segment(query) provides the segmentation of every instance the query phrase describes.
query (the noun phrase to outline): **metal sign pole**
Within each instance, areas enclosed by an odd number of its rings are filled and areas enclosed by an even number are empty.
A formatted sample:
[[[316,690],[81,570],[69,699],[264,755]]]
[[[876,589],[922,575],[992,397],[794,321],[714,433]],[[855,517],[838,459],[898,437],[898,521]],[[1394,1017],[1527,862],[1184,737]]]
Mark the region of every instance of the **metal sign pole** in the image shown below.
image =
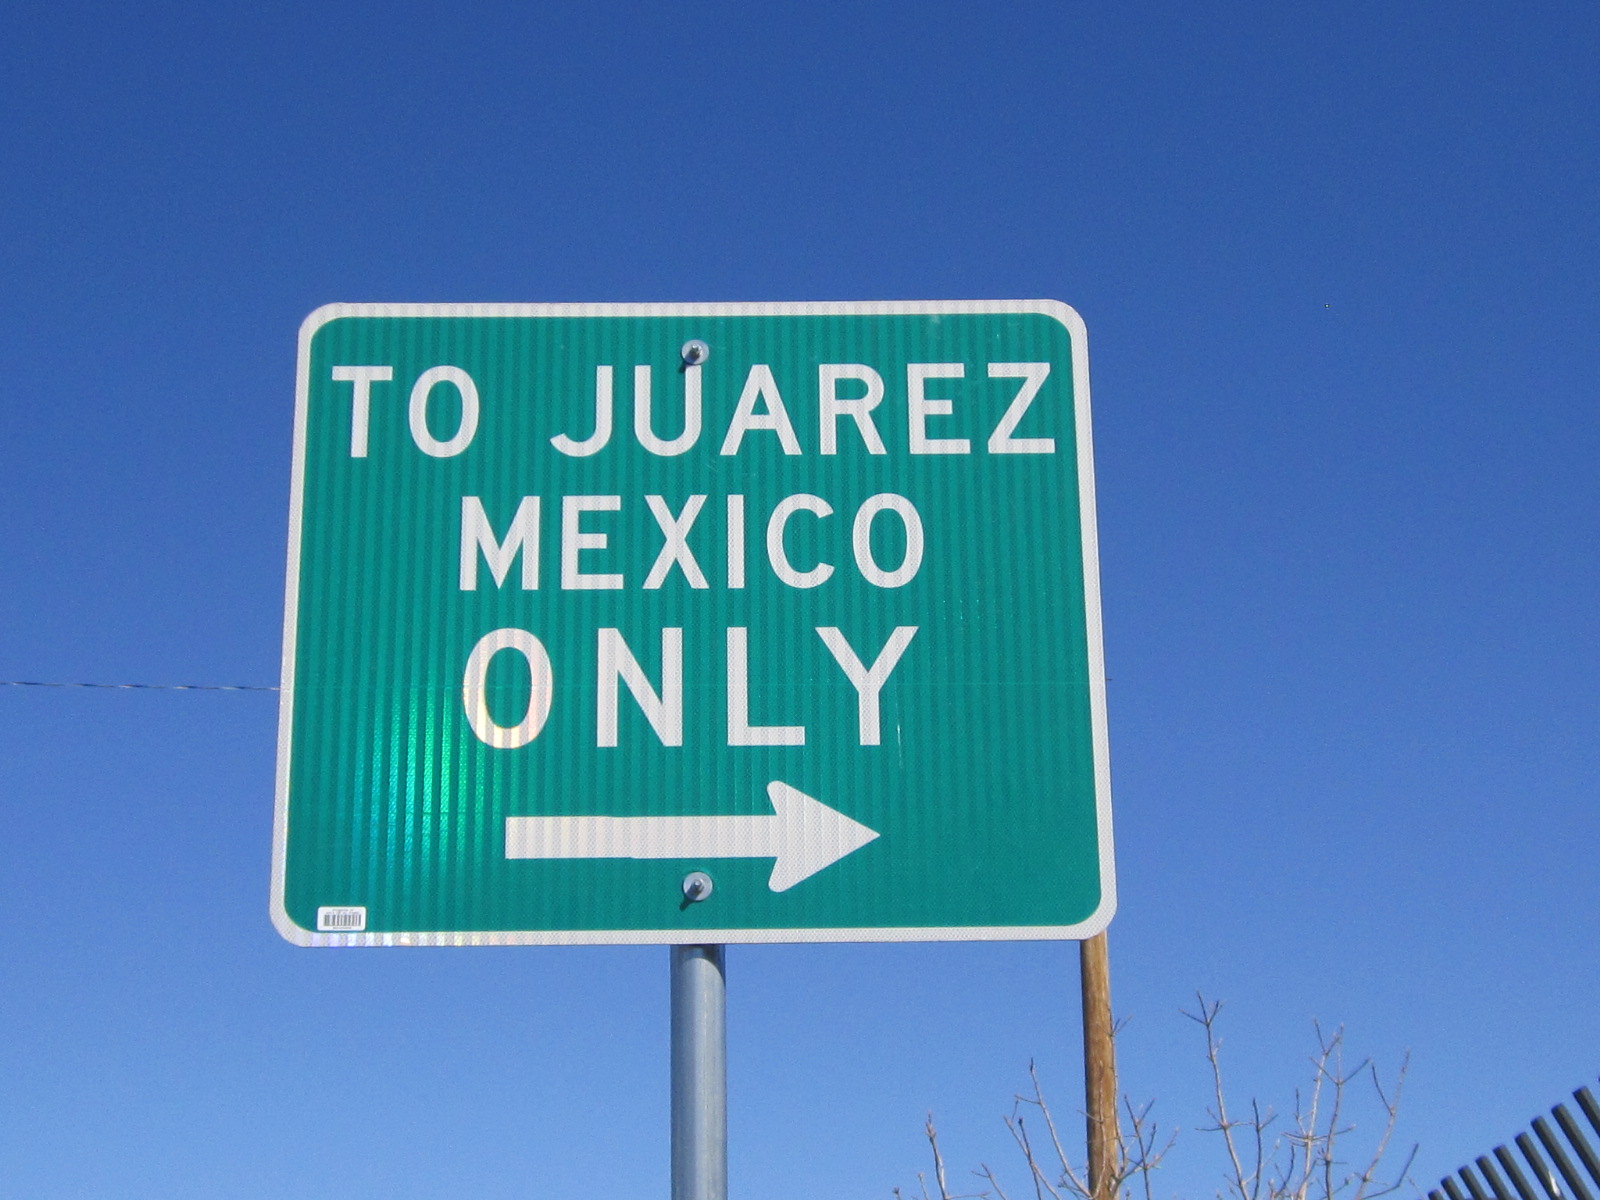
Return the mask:
[[[721,945],[675,945],[671,947],[671,1135],[672,1200],[727,1200],[727,1142],[725,948]]]

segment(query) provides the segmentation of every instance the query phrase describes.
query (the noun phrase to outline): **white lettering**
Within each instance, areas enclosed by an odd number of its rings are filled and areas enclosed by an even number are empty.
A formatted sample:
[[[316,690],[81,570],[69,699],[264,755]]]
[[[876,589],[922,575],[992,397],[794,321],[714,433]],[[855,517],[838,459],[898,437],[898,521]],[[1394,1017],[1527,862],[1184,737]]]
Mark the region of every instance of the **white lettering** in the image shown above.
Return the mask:
[[[737,494],[731,494],[726,497],[727,521],[727,585],[730,590],[744,589],[746,580],[745,547],[745,496]]]
[[[824,562],[809,571],[802,572],[795,569],[788,559],[784,542],[787,521],[794,512],[804,509],[825,518],[835,510],[825,500],[811,494],[797,494],[784,498],[774,509],[769,520],[766,537],[768,556],[774,572],[782,581],[795,588],[807,588],[819,586],[833,574],[833,565]]]
[[[567,590],[615,590],[624,588],[624,580],[622,574],[586,574],[580,570],[580,552],[586,549],[600,550],[608,547],[608,534],[582,531],[580,523],[583,512],[620,511],[622,497],[614,495],[570,495],[563,498],[562,535],[562,589]]]
[[[536,739],[548,718],[553,698],[554,681],[550,658],[540,640],[531,632],[516,628],[504,628],[492,631],[479,640],[469,655],[464,672],[462,699],[469,725],[479,740],[495,749],[518,749]],[[504,650],[513,650],[522,655],[529,669],[531,689],[527,711],[516,726],[502,726],[495,722],[488,709],[486,684],[488,669],[494,656]]]
[[[702,495],[690,496],[680,513],[674,516],[660,495],[647,495],[646,501],[664,535],[665,543],[643,586],[645,590],[659,589],[674,563],[678,565],[691,587],[697,589],[707,589],[709,585],[687,543],[688,533],[708,496]]]
[[[925,540],[919,513],[909,499],[892,493],[882,493],[868,498],[857,511],[852,528],[853,553],[859,570],[867,581],[881,588],[899,588],[912,580],[918,572],[923,557]],[[882,511],[892,511],[901,519],[905,532],[905,554],[899,567],[892,572],[883,570],[873,557],[871,546],[871,529],[874,518]]]
[[[614,390],[614,371],[612,366],[602,365],[596,368],[595,432],[587,439],[579,441],[561,433],[550,439],[552,445],[560,452],[568,456],[583,457],[595,454],[608,443],[613,426]]]
[[[729,746],[805,745],[805,726],[750,726],[749,704],[748,628],[731,627],[726,630],[727,648],[727,700],[728,742]]]
[[[745,433],[752,430],[768,430],[777,434],[785,455],[799,455],[801,450],[771,370],[767,364],[755,364],[750,369],[720,452],[724,457],[738,453]],[[755,410],[756,403],[764,398],[768,412],[759,415]]]
[[[907,368],[909,442],[911,454],[970,454],[970,440],[928,437],[926,427],[927,417],[949,415],[952,411],[952,400],[945,398],[930,398],[926,396],[926,384],[929,379],[955,379],[964,377],[965,368],[963,363],[908,363]]]
[[[683,745],[683,628],[664,628],[661,633],[661,692],[656,692],[617,628],[600,628],[598,641],[597,746],[614,747],[619,744],[618,679],[624,681],[663,746]]]
[[[475,383],[465,371],[453,366],[436,366],[422,373],[411,390],[409,413],[410,426],[414,442],[425,453],[433,457],[451,457],[461,454],[471,443],[477,430],[480,409],[479,396]],[[461,415],[456,434],[445,441],[434,438],[427,424],[429,395],[438,383],[449,383],[458,391],[461,403]]]
[[[651,373],[650,365],[635,366],[635,435],[640,444],[651,453],[660,456],[677,456],[689,450],[697,441],[701,431],[702,417],[702,368],[697,365],[684,367],[685,400],[683,432],[676,438],[669,440],[660,439],[654,433],[652,424]]]
[[[820,454],[833,456],[837,451],[837,430],[839,417],[847,416],[853,419],[869,452],[875,455],[886,454],[885,446],[870,414],[884,399],[884,383],[879,373],[869,366],[858,364],[819,364],[819,384]],[[866,393],[861,397],[845,399],[838,395],[839,383],[846,379],[863,383]]]
[[[353,383],[350,456],[354,458],[367,458],[368,451],[371,387],[372,382],[389,381],[393,379],[393,368],[388,366],[363,366],[341,365],[332,367],[332,380]]]
[[[518,552],[522,552],[521,584],[522,590],[536,590],[539,586],[539,540],[540,496],[523,496],[503,542],[498,541],[479,496],[464,496],[462,500],[459,575],[460,591],[477,590],[479,551],[490,567],[496,587],[501,587]]]
[[[919,628],[901,626],[896,628],[870,668],[865,667],[839,629],[835,627],[818,627],[817,632],[858,692],[858,723],[860,744],[864,746],[881,744],[881,715],[879,699],[882,688]]]
[[[1023,379],[1023,384],[1003,415],[988,441],[988,449],[991,454],[1013,453],[1044,454],[1055,454],[1055,438],[1015,438],[1011,436],[1025,415],[1049,374],[1052,365],[1047,362],[1033,363],[992,363],[988,365],[988,377],[1003,379]]]

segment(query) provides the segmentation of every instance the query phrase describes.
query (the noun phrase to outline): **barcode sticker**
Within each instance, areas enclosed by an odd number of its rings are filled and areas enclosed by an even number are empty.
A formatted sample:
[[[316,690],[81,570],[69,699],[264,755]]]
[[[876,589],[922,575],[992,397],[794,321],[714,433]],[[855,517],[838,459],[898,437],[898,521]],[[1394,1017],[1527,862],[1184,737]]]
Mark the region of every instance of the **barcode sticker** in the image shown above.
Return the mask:
[[[366,925],[367,911],[364,906],[346,906],[342,907],[319,907],[317,911],[317,931],[322,932],[348,932],[363,931]]]

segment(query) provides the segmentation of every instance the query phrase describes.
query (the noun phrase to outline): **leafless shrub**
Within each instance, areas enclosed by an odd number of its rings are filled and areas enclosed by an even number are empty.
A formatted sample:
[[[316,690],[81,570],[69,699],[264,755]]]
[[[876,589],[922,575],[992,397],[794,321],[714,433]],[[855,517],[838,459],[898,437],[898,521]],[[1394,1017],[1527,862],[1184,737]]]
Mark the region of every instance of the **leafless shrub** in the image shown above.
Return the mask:
[[[1224,1186],[1217,1189],[1218,1200],[1377,1200],[1406,1185],[1417,1148],[1413,1145],[1397,1172],[1386,1176],[1383,1165],[1392,1145],[1409,1058],[1402,1063],[1392,1087],[1386,1088],[1370,1058],[1347,1067],[1342,1026],[1330,1034],[1314,1023],[1318,1049],[1310,1058],[1312,1073],[1309,1083],[1295,1091],[1292,1118],[1279,1129],[1278,1112],[1252,1097],[1241,1116],[1229,1106],[1222,1067],[1218,1018],[1222,1005],[1197,995],[1197,1011],[1183,1013],[1204,1030],[1214,1100],[1199,1131],[1222,1135]],[[1075,1164],[1033,1064],[1029,1065],[1031,1093],[1017,1095],[1005,1123],[1020,1153],[1033,1200],[1093,1200],[1086,1169]],[[1153,1177],[1176,1140],[1176,1132],[1162,1130],[1152,1116],[1153,1103],[1139,1105],[1122,1098],[1118,1163],[1108,1193],[1124,1200],[1156,1200]],[[982,1190],[953,1193],[932,1114],[925,1127],[933,1160],[932,1179],[920,1172],[916,1194],[893,1188],[894,1200],[1022,1200],[1028,1193],[1010,1194],[988,1162],[972,1172]],[[1353,1089],[1369,1084],[1382,1121],[1375,1140],[1354,1162],[1348,1161],[1356,1126],[1349,1116]]]
[[[1056,1118],[1046,1098],[1034,1063],[1029,1065],[1031,1094],[1017,1094],[1005,1124],[1023,1158],[1034,1200],[1092,1200],[1086,1170],[1073,1164]],[[1149,1103],[1138,1108],[1125,1098],[1120,1116],[1121,1135],[1117,1169],[1112,1184],[1115,1194],[1132,1200],[1135,1186],[1145,1200],[1153,1200],[1151,1177],[1174,1140],[1169,1133],[1163,1142]],[[972,1173],[986,1185],[982,1191],[958,1193],[949,1190],[948,1174],[939,1145],[936,1127],[931,1114],[925,1127],[934,1164],[933,1183],[936,1190],[930,1193],[926,1174],[918,1173],[920,1193],[914,1194],[893,1188],[895,1200],[1014,1200],[988,1162]]]
[[[1410,1055],[1402,1061],[1392,1088],[1386,1089],[1370,1057],[1348,1067],[1346,1063],[1343,1026],[1330,1034],[1314,1022],[1318,1051],[1311,1057],[1312,1077],[1308,1085],[1295,1091],[1293,1113],[1287,1126],[1276,1132],[1277,1112],[1251,1099],[1246,1117],[1230,1113],[1226,1096],[1217,1021],[1222,1005],[1197,994],[1197,1011],[1183,1013],[1204,1029],[1215,1104],[1206,1111],[1212,1123],[1202,1131],[1220,1133],[1226,1150],[1226,1187],[1216,1194],[1242,1200],[1374,1200],[1404,1187],[1418,1148],[1412,1146],[1399,1170],[1385,1180],[1382,1166],[1391,1146]],[[1340,1156],[1350,1153],[1350,1136],[1357,1128],[1346,1116],[1353,1087],[1368,1081],[1382,1116],[1382,1127],[1367,1154],[1352,1161]]]

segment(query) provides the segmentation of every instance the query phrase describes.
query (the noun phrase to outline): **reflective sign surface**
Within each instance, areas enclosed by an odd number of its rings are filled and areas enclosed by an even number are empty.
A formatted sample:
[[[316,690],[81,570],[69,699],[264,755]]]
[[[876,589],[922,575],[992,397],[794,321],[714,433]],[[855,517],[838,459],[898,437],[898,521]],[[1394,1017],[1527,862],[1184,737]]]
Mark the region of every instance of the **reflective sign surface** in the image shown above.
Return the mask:
[[[272,913],[281,933],[302,944],[984,939],[1088,936],[1108,922],[1114,904],[1085,341],[1077,314],[1051,301],[805,305],[467,306],[331,305],[302,327]],[[698,871],[711,885],[686,897],[684,879]]]

